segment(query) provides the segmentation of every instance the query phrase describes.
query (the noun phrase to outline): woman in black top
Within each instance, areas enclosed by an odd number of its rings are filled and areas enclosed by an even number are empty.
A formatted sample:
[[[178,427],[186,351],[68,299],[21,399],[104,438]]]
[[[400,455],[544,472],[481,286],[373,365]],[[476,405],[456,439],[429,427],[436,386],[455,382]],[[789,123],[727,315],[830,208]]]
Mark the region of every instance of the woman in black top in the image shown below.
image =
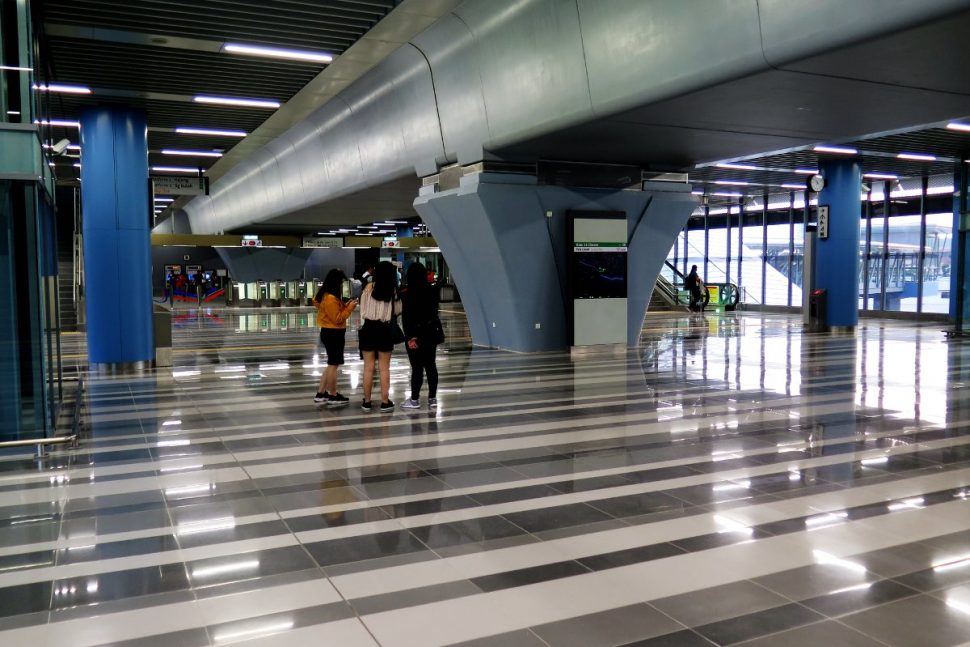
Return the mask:
[[[436,393],[438,381],[438,373],[435,362],[436,346],[443,341],[440,321],[438,317],[438,300],[436,291],[427,281],[427,271],[421,263],[414,262],[407,269],[407,288],[402,297],[402,320],[408,356],[411,367],[411,398],[401,405],[403,409],[420,409],[419,395],[423,381],[423,374],[427,374],[429,391],[428,404],[430,409],[436,408]]]

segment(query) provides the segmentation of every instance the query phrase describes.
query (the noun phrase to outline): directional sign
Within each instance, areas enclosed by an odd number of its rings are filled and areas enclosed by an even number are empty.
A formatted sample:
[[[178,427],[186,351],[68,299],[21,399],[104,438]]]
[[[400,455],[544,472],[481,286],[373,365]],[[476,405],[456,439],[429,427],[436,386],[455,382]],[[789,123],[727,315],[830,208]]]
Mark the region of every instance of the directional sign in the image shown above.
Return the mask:
[[[307,248],[341,248],[343,245],[343,238],[339,237],[312,237],[304,236],[302,242],[302,247]]]
[[[818,221],[818,226],[817,230],[819,239],[824,240],[828,238],[829,226],[829,205],[819,205],[817,208]]]
[[[208,195],[209,191],[209,185],[208,178],[201,176],[156,175],[150,177],[154,187],[154,193],[160,195]]]

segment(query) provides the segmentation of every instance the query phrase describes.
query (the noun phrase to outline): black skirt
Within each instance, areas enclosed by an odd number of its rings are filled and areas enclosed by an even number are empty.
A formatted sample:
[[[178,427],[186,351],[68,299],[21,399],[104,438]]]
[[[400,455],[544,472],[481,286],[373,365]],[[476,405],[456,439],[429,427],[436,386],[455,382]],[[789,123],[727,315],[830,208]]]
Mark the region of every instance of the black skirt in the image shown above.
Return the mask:
[[[345,329],[320,328],[320,333],[319,338],[327,353],[327,365],[339,366],[344,364]]]
[[[391,323],[375,320],[365,319],[363,325],[358,332],[358,343],[360,351],[389,352],[393,350],[394,342]]]

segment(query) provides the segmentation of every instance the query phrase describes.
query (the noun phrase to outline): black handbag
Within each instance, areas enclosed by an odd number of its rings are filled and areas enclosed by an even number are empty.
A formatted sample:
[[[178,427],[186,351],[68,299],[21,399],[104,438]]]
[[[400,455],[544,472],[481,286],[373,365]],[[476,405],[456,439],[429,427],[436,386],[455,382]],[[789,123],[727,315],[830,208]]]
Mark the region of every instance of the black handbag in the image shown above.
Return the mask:
[[[404,333],[397,321],[398,317],[395,313],[389,323],[389,331],[391,340],[394,345],[404,343],[405,339]]]

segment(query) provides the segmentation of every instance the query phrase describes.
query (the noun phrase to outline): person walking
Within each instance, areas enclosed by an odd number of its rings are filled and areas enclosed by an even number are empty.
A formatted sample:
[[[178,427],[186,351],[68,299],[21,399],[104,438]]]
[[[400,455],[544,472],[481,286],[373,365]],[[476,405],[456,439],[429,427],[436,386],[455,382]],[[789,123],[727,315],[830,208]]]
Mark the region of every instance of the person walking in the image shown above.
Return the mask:
[[[697,272],[697,265],[692,265],[690,273],[685,277],[684,286],[689,292],[690,297],[689,308],[692,312],[703,311],[703,302],[701,290],[703,284]]]
[[[427,279],[427,271],[421,263],[415,262],[410,265],[407,271],[407,287],[402,296],[403,310],[403,326],[406,342],[406,348],[411,368],[411,397],[402,404],[402,409],[420,409],[420,393],[425,373],[428,381],[428,407],[433,410],[437,405],[436,394],[438,382],[438,373],[435,360],[437,346],[443,342],[443,333],[438,315],[439,306],[436,291]]]
[[[353,299],[345,301],[341,298],[343,282],[347,279],[341,270],[335,268],[330,271],[313,299],[313,303],[317,308],[317,324],[320,329],[319,338],[327,353],[327,366],[320,376],[319,388],[314,398],[314,403],[323,403],[329,407],[346,406],[350,400],[337,391],[337,367],[344,364],[344,351],[347,321],[357,306],[357,301]]]
[[[374,272],[373,282],[367,284],[362,291],[360,302],[361,327],[358,332],[359,347],[364,362],[362,410],[368,412],[372,410],[372,393],[375,362],[379,365],[381,398],[380,412],[392,412],[395,406],[389,397],[391,352],[396,343],[401,343],[403,339],[396,338],[399,330],[396,323],[396,316],[403,312],[396,285],[396,269],[390,262],[384,261],[379,263]]]

